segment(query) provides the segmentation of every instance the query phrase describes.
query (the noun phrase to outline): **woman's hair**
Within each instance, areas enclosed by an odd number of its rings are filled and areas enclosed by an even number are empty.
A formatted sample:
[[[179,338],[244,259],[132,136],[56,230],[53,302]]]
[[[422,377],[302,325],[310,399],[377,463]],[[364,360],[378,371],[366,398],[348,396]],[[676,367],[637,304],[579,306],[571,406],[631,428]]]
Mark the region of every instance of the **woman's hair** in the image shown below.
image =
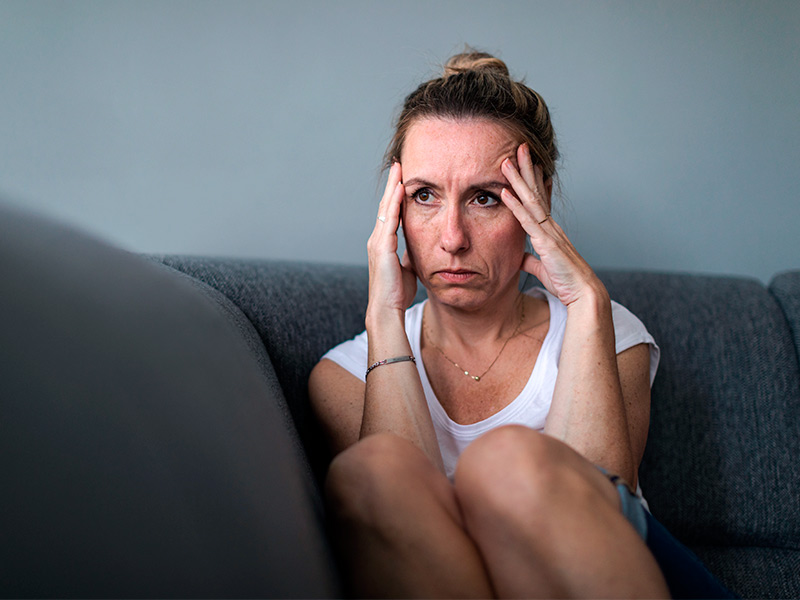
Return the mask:
[[[504,62],[489,54],[468,48],[465,52],[452,56],[444,66],[443,75],[422,84],[406,98],[396,123],[395,133],[385,156],[386,167],[399,160],[408,131],[415,121],[424,118],[467,119],[481,118],[496,122],[503,126],[517,139],[528,144],[534,164],[541,164],[546,181],[556,177],[556,164],[559,154],[548,108],[539,94],[522,83],[512,79]]]

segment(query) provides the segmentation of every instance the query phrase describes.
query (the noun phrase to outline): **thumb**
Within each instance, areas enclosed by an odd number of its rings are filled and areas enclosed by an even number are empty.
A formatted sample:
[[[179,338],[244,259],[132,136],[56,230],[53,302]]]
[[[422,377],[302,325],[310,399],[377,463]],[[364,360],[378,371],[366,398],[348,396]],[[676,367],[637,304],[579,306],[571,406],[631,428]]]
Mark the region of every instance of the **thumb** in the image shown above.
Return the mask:
[[[416,295],[417,285],[417,277],[412,260],[410,258],[407,251],[405,251],[401,260],[401,266],[403,270],[403,279],[405,294],[406,294],[404,300],[407,307],[411,305]]]
[[[401,262],[401,266],[409,271],[416,276],[416,271],[413,262],[410,257],[408,253],[407,248],[402,255]]]
[[[530,253],[526,252],[523,257],[521,268],[521,270],[533,275],[538,278],[543,269],[542,264],[540,260]]]

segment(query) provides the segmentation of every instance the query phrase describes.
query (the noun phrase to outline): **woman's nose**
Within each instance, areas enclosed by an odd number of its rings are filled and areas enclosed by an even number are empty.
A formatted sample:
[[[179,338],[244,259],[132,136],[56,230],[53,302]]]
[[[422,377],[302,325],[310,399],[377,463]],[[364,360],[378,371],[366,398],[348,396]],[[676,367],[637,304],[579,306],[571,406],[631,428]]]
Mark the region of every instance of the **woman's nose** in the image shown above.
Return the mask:
[[[441,227],[440,242],[441,248],[447,252],[453,254],[461,252],[469,248],[469,237],[464,216],[460,207],[454,203],[444,209],[443,222]]]

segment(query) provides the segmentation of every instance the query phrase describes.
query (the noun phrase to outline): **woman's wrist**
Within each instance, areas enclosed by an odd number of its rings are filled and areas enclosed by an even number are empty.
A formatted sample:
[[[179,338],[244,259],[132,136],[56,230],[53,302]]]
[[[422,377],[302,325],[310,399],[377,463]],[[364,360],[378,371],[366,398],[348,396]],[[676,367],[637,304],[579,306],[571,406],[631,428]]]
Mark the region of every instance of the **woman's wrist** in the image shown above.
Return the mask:
[[[613,323],[610,297],[605,287],[601,284],[597,286],[593,286],[578,299],[567,306],[568,322],[572,322],[573,328],[579,324],[579,329],[586,335],[592,332],[607,331],[613,331]]]
[[[380,360],[392,356],[404,354],[410,354],[408,338],[405,329],[405,311],[391,310],[372,310],[368,308],[365,322],[368,339],[371,360]]]
[[[598,279],[596,282],[587,285],[576,300],[567,305],[568,312],[581,312],[585,311],[604,312],[610,308],[610,296],[606,288]]]
[[[376,307],[368,305],[365,318],[365,327],[368,333],[379,333],[386,330],[393,331],[400,327],[405,334],[405,311],[396,308]]]

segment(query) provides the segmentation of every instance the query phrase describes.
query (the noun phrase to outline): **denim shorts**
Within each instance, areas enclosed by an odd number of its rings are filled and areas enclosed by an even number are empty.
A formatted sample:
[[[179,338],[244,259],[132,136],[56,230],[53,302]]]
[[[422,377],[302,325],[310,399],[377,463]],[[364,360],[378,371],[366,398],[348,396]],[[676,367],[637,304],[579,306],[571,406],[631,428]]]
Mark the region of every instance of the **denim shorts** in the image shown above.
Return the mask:
[[[646,516],[648,512],[644,507],[642,501],[631,489],[623,479],[615,475],[609,475],[604,469],[600,468],[603,472],[615,486],[618,492],[621,503],[621,510],[623,514],[642,538],[646,541],[648,536],[648,524]]]
[[[717,580],[694,553],[670,534],[664,526],[656,520],[644,506],[641,500],[621,478],[607,473],[604,469],[600,468],[617,489],[621,502],[621,509],[623,514],[646,543],[658,564],[666,580],[672,598],[718,598],[725,599],[738,597]]]

